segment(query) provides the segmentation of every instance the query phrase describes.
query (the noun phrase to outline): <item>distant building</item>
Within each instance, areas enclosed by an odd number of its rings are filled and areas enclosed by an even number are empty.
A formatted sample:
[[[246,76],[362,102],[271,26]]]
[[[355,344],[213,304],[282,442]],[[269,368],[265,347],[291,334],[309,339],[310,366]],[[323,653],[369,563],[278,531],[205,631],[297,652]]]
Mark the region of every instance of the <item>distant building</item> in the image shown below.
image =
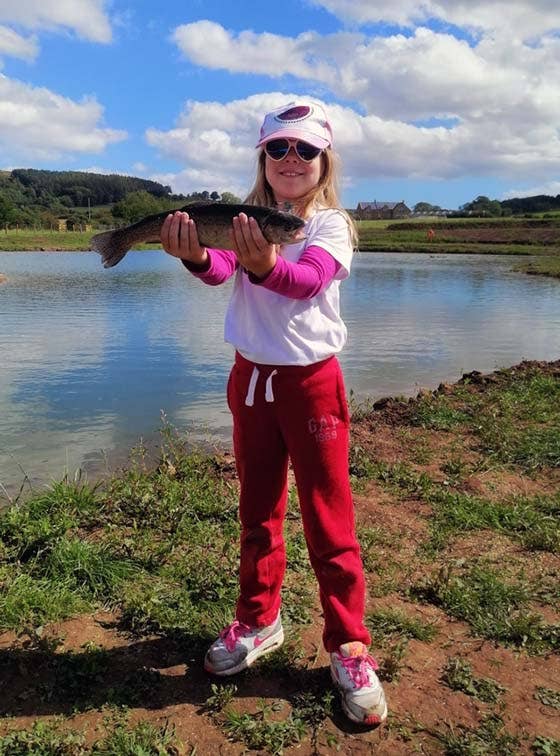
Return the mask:
[[[411,215],[411,211],[403,201],[399,202],[388,202],[375,201],[371,202],[359,202],[354,214],[357,220],[388,219],[393,219],[407,217]]]

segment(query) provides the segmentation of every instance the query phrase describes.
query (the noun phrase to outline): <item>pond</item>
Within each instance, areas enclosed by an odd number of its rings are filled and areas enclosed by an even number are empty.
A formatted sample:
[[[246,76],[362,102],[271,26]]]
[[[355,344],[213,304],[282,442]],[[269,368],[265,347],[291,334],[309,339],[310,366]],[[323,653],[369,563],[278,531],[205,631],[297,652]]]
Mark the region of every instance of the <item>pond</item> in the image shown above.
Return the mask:
[[[0,288],[0,491],[17,492],[22,483],[38,485],[82,469],[92,478],[125,462],[130,449],[142,441],[156,449],[164,415],[169,424],[199,440],[229,443],[230,419],[225,400],[225,388],[233,350],[223,342],[223,321],[231,284],[208,288],[190,276],[177,261],[157,251],[129,254],[117,268],[104,270],[96,253],[0,253],[0,271],[9,278]],[[341,286],[342,308],[349,331],[349,341],[341,357],[348,388],[358,401],[396,394],[411,395],[475,369],[485,372],[527,359],[556,359],[560,354],[560,284],[555,280],[511,273],[512,258],[490,256],[458,256],[359,253],[356,257],[352,277]]]

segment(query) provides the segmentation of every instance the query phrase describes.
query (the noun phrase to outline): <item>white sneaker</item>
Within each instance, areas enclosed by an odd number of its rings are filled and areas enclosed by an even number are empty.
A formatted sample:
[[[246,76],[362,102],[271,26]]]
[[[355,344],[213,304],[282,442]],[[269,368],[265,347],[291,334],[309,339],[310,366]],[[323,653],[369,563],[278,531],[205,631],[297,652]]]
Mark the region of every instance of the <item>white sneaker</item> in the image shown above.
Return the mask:
[[[281,646],[284,639],[284,635],[281,620],[279,614],[274,624],[264,627],[252,628],[236,620],[222,631],[217,639],[207,651],[204,662],[205,671],[222,676],[232,675],[250,666],[255,660]]]
[[[387,719],[387,707],[384,692],[376,673],[378,666],[376,660],[369,654],[366,646],[362,643],[357,641],[340,645],[338,652],[330,653],[331,661],[331,674],[333,681],[341,693],[341,700],[343,709],[348,718],[355,722],[371,726],[378,726]]]

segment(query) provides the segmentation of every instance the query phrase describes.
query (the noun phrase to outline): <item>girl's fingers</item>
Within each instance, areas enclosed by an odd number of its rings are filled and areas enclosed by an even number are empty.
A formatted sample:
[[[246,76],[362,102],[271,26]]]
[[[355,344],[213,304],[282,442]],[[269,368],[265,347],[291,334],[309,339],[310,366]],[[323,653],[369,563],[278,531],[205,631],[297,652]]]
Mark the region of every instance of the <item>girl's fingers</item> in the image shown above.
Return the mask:
[[[166,247],[169,242],[169,233],[172,219],[173,215],[170,213],[164,220],[160,232],[160,239],[163,246]]]

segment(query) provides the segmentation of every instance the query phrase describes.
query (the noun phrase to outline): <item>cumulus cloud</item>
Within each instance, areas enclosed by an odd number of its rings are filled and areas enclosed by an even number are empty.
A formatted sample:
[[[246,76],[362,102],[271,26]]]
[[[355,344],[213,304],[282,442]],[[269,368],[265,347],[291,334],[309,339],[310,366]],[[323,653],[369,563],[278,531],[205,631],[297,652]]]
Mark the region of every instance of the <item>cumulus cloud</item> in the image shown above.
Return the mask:
[[[36,37],[25,37],[17,33],[9,27],[0,25],[0,56],[4,55],[29,60],[34,60],[38,53],[38,46]]]
[[[358,103],[366,114],[332,105],[333,118],[338,120],[337,145],[355,177],[372,175],[446,178],[486,173],[523,178],[557,174],[560,167],[560,136],[556,125],[560,120],[560,39],[551,35],[530,46],[519,40],[484,35],[475,46],[452,35],[420,27],[409,35],[372,36],[343,32],[323,37],[311,32],[293,38],[249,32],[235,34],[211,21],[180,26],[173,37],[184,55],[202,66],[277,76],[289,75],[313,82],[340,100]],[[149,140],[171,156],[199,166],[217,163],[236,173],[246,156],[244,146],[256,132],[269,95],[260,100],[250,99],[224,106],[213,103],[188,103],[177,128],[166,134],[149,133]],[[412,3],[398,8],[418,12],[419,4]],[[366,12],[371,4],[355,4]]]
[[[278,102],[289,101],[289,96],[276,92],[250,96],[246,99],[232,101],[228,103],[188,101],[178,119],[174,128],[168,131],[149,129],[146,133],[147,142],[157,149],[160,154],[187,166],[180,174],[161,176],[157,179],[171,185],[175,191],[191,191],[195,188],[205,187],[221,191],[230,191],[243,195],[248,192],[253,178],[252,166],[256,158],[255,144],[257,140],[263,113],[275,107]]]
[[[345,22],[352,21],[359,24],[376,23],[390,23],[405,27],[412,27],[417,24],[434,19],[482,33],[487,32],[498,33],[508,37],[528,39],[552,30],[560,30],[560,11],[557,0],[509,0],[507,4],[500,0],[400,0],[397,4],[392,0],[325,0],[312,0],[313,4],[326,9]]]
[[[13,24],[35,30],[70,30],[81,37],[95,42],[106,43],[111,40],[112,35],[110,22],[104,9],[108,0],[0,0],[0,23]]]
[[[551,181],[546,183],[523,189],[512,189],[502,194],[502,199],[508,199],[522,197],[528,197],[540,195],[556,196],[560,196],[560,181]]]
[[[20,156],[27,163],[31,160],[57,159],[70,153],[98,153],[104,150],[109,144],[123,140],[127,132],[101,127],[103,109],[95,99],[87,98],[78,103],[44,88],[36,88],[21,82],[0,75],[0,160],[12,163]]]

